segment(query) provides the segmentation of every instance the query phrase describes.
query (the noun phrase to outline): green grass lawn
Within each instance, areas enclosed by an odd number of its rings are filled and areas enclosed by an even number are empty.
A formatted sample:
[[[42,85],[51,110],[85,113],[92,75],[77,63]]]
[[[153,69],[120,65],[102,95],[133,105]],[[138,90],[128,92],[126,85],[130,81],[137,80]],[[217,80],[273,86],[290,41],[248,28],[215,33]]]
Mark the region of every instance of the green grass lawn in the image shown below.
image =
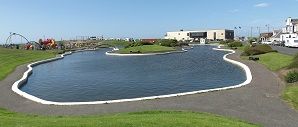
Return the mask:
[[[272,53],[268,53],[260,55],[255,56],[255,57],[259,57],[261,59],[258,62],[266,66],[269,70],[274,71],[280,70],[280,69],[288,67],[292,62],[293,60],[293,56],[283,54],[274,52],[270,52]],[[248,58],[247,56],[245,56],[241,58],[245,59],[249,59]]]
[[[2,80],[18,66],[23,64],[48,58],[54,57],[57,55],[57,51],[40,51],[22,50],[10,49],[0,48],[0,80]]]
[[[285,100],[290,104],[296,109],[298,110],[298,83],[294,84],[296,85],[288,85],[284,91],[282,96],[284,100]]]
[[[221,116],[213,115],[205,113],[182,112],[176,111],[152,111],[148,112],[128,113],[111,115],[101,116],[79,116],[75,117],[65,116],[59,116],[55,117],[51,116],[46,116],[26,115],[12,112],[0,109],[0,126],[3,127],[257,127],[257,125],[251,124],[235,119],[229,118],[225,118]]]
[[[123,54],[128,54],[131,52],[129,51],[136,52],[140,51],[142,53],[156,53],[160,52],[175,51],[176,49],[172,47],[168,47],[156,45],[144,45],[142,46],[132,47],[121,49],[118,51],[116,52]]]

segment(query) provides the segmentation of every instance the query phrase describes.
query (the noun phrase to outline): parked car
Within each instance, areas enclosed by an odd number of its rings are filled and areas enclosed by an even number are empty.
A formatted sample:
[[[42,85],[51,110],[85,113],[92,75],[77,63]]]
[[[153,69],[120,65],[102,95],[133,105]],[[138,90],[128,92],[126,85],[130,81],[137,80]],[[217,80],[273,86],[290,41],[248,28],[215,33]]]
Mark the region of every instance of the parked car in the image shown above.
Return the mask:
[[[269,41],[265,41],[260,43],[265,44],[270,45],[274,43],[270,41]]]
[[[254,45],[258,44],[259,43],[255,41],[251,43],[253,44]]]
[[[282,41],[280,45],[280,46],[285,47],[285,41]]]
[[[279,41],[274,41],[272,44],[272,45],[277,46],[281,46],[282,43]]]

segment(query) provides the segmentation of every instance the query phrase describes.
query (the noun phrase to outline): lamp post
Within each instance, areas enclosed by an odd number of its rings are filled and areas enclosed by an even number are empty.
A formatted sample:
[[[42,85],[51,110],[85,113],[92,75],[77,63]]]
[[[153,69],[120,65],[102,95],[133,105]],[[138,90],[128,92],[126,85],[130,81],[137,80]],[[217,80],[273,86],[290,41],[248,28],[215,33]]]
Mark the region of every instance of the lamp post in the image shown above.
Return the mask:
[[[236,27],[234,27],[235,33],[234,31],[234,36],[237,37],[237,33],[236,35],[238,29],[241,30],[243,28],[240,26]],[[238,32],[239,32],[239,31],[238,30]],[[239,35],[238,34],[238,36],[239,36]]]

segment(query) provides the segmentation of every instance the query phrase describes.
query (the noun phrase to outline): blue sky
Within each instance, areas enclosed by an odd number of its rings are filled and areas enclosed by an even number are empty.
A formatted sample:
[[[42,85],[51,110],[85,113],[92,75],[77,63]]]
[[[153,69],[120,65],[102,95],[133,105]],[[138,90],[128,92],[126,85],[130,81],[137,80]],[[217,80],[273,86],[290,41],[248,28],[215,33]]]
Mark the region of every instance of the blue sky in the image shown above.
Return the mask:
[[[263,27],[261,31],[266,31],[265,25],[269,23],[272,28],[281,28],[284,24],[284,20],[288,17],[298,18],[298,0],[0,0],[0,43],[5,41],[10,32],[16,32],[22,34],[31,40],[36,40],[45,36],[49,38],[64,39],[74,38],[77,36],[103,35],[105,37],[123,37],[146,38],[162,38],[166,31],[175,31],[181,29],[189,30],[210,29],[223,28],[232,29],[236,26],[241,26],[243,30],[236,30],[237,34],[245,35],[249,34],[250,27]],[[257,33],[256,29],[253,33]]]

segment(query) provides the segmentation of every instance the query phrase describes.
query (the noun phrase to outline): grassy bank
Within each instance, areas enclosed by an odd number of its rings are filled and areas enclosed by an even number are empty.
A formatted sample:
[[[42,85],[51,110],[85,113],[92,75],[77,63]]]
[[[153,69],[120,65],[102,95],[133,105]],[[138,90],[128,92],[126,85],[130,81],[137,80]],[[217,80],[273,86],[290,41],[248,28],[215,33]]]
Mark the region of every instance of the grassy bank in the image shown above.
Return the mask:
[[[162,52],[175,51],[176,49],[172,47],[168,47],[156,45],[144,45],[142,46],[132,47],[121,49],[118,51],[116,52],[123,54],[130,54],[131,52],[135,53],[139,52],[140,53],[155,53]]]
[[[18,66],[26,63],[30,63],[31,62],[49,58],[54,57],[57,55],[57,51],[40,51],[22,50],[10,49],[0,48],[0,80],[2,80]]]
[[[297,110],[298,110],[298,83],[295,84],[287,85],[286,89],[284,91],[282,96],[285,101],[286,101],[291,105]]]
[[[257,55],[254,57],[258,57],[261,59],[258,61],[257,62],[262,64],[266,66],[269,70],[273,71],[277,71],[284,68],[288,67],[293,61],[293,56],[283,54],[274,52],[270,52],[272,53],[260,54],[262,55]],[[248,60],[249,57],[247,56],[242,56],[242,58]]]
[[[258,62],[264,65],[269,69],[273,71],[276,71],[280,69],[288,67],[293,61],[293,56],[283,54],[274,52],[270,53],[268,53],[256,56],[260,58],[260,60]]]
[[[236,119],[226,118],[219,116],[209,114],[205,113],[181,112],[175,111],[153,111],[149,112],[129,113],[112,115],[102,116],[91,116],[69,117],[53,117],[25,115],[11,112],[1,109],[0,110],[0,126],[7,127],[14,127],[18,126],[25,127],[176,127],[180,126],[187,127],[256,127],[256,125],[250,124]]]

